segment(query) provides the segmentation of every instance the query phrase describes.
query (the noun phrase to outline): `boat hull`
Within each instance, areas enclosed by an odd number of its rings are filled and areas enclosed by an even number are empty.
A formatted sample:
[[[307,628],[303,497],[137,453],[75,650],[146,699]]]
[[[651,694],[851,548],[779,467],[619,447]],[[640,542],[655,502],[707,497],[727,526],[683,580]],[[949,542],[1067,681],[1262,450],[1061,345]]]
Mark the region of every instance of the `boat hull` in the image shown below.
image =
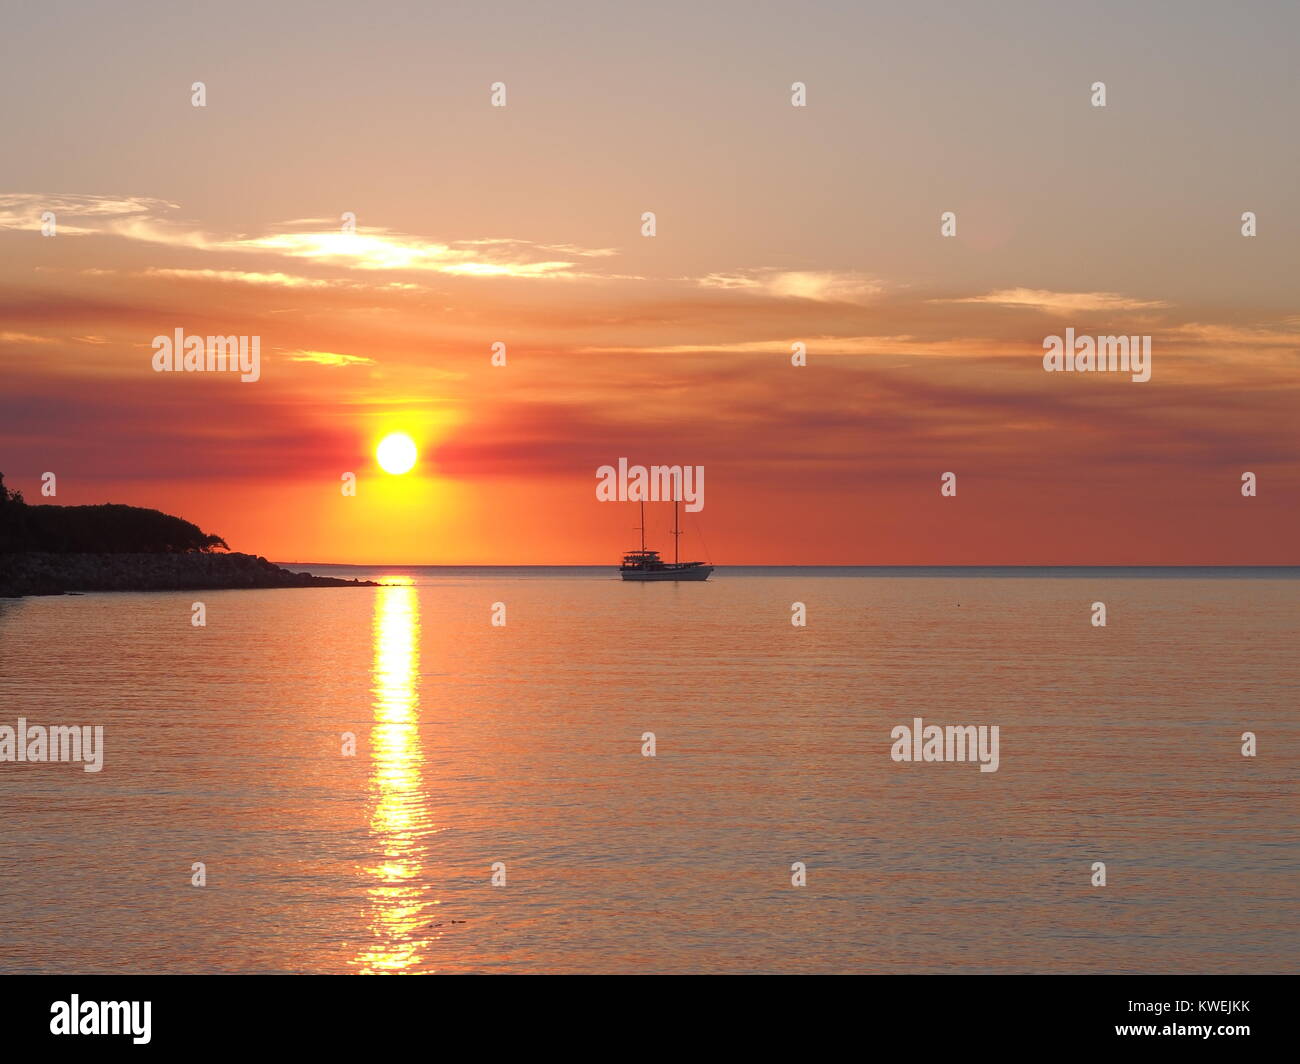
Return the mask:
[[[707,580],[713,571],[713,566],[693,566],[689,568],[649,570],[622,570],[621,574],[623,581],[646,582],[662,582],[669,581],[673,582],[688,581],[698,582]]]

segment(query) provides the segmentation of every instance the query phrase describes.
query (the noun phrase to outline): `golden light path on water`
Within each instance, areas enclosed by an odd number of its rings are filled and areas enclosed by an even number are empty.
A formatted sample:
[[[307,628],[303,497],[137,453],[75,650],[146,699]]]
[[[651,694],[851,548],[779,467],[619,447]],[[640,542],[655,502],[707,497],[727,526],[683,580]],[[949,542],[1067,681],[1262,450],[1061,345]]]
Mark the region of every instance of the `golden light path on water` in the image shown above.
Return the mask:
[[[420,624],[418,590],[406,580],[376,590],[374,621],[373,707],[371,788],[374,807],[370,822],[371,841],[379,861],[364,870],[370,884],[367,890],[372,941],[356,959],[355,966],[365,974],[401,972],[420,968],[431,937],[421,932],[430,923],[430,908],[438,903],[429,896],[426,837],[432,829],[423,776],[424,761],[419,730]]]

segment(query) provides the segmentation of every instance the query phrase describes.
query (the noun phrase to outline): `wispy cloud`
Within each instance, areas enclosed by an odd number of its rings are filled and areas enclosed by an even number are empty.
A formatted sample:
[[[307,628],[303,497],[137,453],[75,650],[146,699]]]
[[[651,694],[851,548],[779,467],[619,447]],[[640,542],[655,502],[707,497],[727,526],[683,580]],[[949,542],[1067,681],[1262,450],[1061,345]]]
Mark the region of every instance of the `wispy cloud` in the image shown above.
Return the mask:
[[[574,270],[576,263],[568,259],[536,259],[536,252],[547,250],[519,241],[438,243],[380,228],[359,228],[354,232],[325,229],[274,233],[262,236],[205,243],[208,250],[269,253],[352,269],[369,270],[434,272],[465,276],[549,277]]]
[[[706,354],[773,355],[790,356],[794,342],[802,343],[810,356],[829,355],[853,356],[946,354],[961,355],[985,352],[989,346],[986,341],[959,339],[930,339],[911,335],[842,336],[808,336],[735,342],[634,346],[592,346],[575,349],[577,354],[651,354],[674,355]]]
[[[343,231],[337,219],[300,219],[275,225],[262,235],[217,236],[166,215],[178,206],[155,198],[11,193],[0,194],[0,229],[39,229],[43,211],[55,211],[60,235],[105,234],[136,241],[207,252],[269,255],[351,270],[441,273],[452,276],[539,279],[600,278],[580,266],[583,262],[617,255],[615,248],[582,248],[571,244],[546,245],[507,237],[439,242],[385,228],[360,226],[350,232]],[[318,283],[274,271],[255,273],[233,270],[190,271],[214,279],[301,287]]]
[[[1185,339],[1188,343],[1232,347],[1289,347],[1300,348],[1300,319],[1286,319],[1281,323],[1289,328],[1279,329],[1268,326],[1245,326],[1226,324],[1190,322],[1165,330],[1165,334]]]
[[[278,272],[258,272],[234,270],[168,268],[152,268],[141,272],[144,276],[172,278],[186,280],[197,280],[295,288],[325,288],[335,286],[336,282],[330,280],[309,278]]]
[[[1162,309],[1169,306],[1167,302],[1132,299],[1117,293],[1105,292],[1058,292],[1040,289],[1013,288],[997,290],[980,296],[932,300],[939,303],[985,304],[1013,308],[1027,308],[1058,315],[1092,311],[1121,311]]]
[[[375,360],[367,357],[322,351],[308,351],[304,350],[293,353],[290,357],[290,361],[313,363],[330,366],[371,365],[375,364]]]
[[[771,297],[857,304],[869,302],[884,292],[884,286],[877,280],[858,273],[845,271],[795,271],[772,268],[763,268],[725,273],[712,273],[696,280],[696,284],[706,288],[750,292]]]
[[[86,235],[102,231],[113,222],[121,219],[157,214],[170,209],[176,209],[176,205],[163,200],[148,197],[21,193],[0,193],[0,229],[17,230],[41,230],[44,212],[54,212],[57,235]],[[83,220],[93,224],[77,225],[76,220]]]

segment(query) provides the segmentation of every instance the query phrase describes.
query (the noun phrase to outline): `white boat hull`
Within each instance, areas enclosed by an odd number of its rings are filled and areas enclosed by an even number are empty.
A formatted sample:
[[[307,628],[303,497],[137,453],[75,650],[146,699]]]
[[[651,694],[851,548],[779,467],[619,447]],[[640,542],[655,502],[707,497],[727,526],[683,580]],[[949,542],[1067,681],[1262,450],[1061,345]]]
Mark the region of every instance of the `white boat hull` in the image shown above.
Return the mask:
[[[713,571],[713,566],[693,566],[676,569],[671,568],[648,570],[621,570],[623,581],[650,582],[675,581],[693,581],[698,582],[707,580]]]

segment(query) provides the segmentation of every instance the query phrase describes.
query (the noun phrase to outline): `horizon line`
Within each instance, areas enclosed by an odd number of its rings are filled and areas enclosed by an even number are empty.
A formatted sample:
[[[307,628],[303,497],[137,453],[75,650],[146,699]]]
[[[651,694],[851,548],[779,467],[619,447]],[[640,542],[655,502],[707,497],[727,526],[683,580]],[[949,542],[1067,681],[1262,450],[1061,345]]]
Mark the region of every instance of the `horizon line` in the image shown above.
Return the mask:
[[[715,569],[803,568],[808,569],[856,568],[869,569],[1167,569],[1171,570],[1194,569],[1300,569],[1300,563],[1197,563],[1193,564],[1143,563],[1053,563],[1037,564],[1015,563],[981,563],[959,564],[929,563],[741,563],[725,566],[711,563]],[[378,569],[387,568],[452,568],[456,569],[529,568],[618,569],[617,565],[607,563],[441,563],[421,562],[385,563],[304,561],[274,561],[279,566],[331,566]]]

